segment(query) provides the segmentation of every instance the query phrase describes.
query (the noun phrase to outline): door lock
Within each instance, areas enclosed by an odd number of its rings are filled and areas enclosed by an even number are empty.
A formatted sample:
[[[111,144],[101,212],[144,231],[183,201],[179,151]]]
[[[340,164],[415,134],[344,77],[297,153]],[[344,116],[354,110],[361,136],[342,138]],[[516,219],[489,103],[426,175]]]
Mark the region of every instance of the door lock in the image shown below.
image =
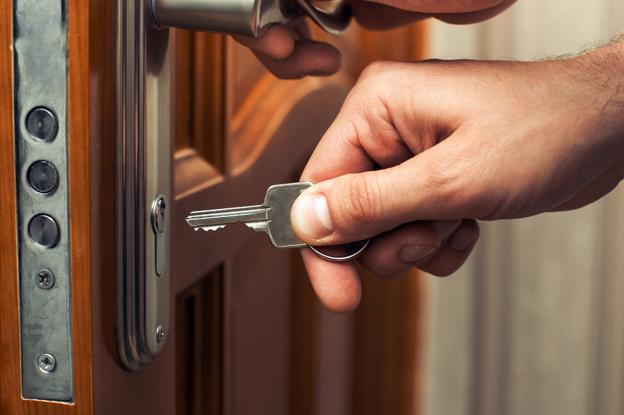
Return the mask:
[[[161,27],[176,27],[186,29],[227,33],[258,37],[270,25],[280,23],[287,23],[293,19],[307,15],[324,30],[332,34],[339,34],[348,27],[351,17],[351,10],[346,0],[152,0],[152,12],[155,23]]]
[[[346,0],[116,0],[118,17],[116,61],[117,147],[116,196],[116,247],[118,286],[117,340],[120,362],[127,370],[139,370],[151,362],[163,348],[170,332],[171,268],[170,260],[172,184],[172,95],[173,55],[169,27],[257,36],[271,24],[287,23],[304,16],[309,16],[326,31],[336,34],[346,29],[351,19],[351,11]],[[38,142],[52,142],[57,135],[54,112],[42,107],[31,114],[27,123],[29,134]],[[57,244],[60,230],[52,217],[37,217],[29,230],[33,240],[44,246]],[[40,194],[56,195],[62,188],[55,183],[53,165],[40,165],[29,177],[31,187]],[[55,373],[63,371],[58,367]]]
[[[166,268],[167,250],[167,245],[165,233],[168,215],[166,196],[161,194],[153,201],[152,205],[151,218],[152,226],[155,237],[155,245],[154,249],[155,255],[155,271],[157,276],[162,276]],[[162,341],[157,338],[158,342]]]
[[[170,322],[170,292],[171,282],[169,252],[170,248],[169,201],[173,200],[172,193],[172,148],[171,107],[172,51],[169,31],[154,27],[150,6],[151,0],[117,0],[119,46],[117,50],[116,96],[117,100],[117,168],[116,215],[118,295],[117,335],[120,361],[127,370],[138,370],[151,362],[164,346]]]

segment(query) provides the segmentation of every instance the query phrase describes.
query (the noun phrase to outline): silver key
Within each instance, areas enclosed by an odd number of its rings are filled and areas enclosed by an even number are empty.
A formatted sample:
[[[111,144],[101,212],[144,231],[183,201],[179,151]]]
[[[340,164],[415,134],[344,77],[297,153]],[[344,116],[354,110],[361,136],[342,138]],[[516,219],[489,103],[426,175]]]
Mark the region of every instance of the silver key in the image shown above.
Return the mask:
[[[220,230],[230,224],[241,222],[258,232],[265,232],[269,237],[273,245],[278,248],[302,248],[308,246],[296,236],[292,229],[290,219],[290,211],[295,201],[304,190],[312,186],[312,183],[304,182],[274,185],[268,188],[263,205],[234,208],[229,208],[192,212],[186,219],[187,223],[196,230],[202,229],[206,231]]]

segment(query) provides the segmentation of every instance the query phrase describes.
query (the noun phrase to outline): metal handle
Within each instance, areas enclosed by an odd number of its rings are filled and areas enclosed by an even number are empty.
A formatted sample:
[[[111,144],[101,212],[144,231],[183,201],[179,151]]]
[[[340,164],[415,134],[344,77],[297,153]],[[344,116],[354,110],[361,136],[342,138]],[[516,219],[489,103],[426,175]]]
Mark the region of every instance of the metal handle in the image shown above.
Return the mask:
[[[287,23],[292,19],[307,15],[322,28],[331,34],[339,34],[347,28],[351,19],[351,10],[346,0],[334,0],[327,2],[332,7],[322,7],[316,2],[309,0],[151,0],[152,14],[156,25],[163,27],[173,27],[194,30],[219,32],[258,37],[270,25],[280,23]]]
[[[319,26],[329,33],[334,35],[338,35],[348,28],[351,20],[351,9],[346,0],[338,0],[328,1],[326,7],[322,7],[321,2],[306,0],[297,0],[301,9],[305,11]]]
[[[153,26],[149,0],[117,0],[118,19],[117,80],[116,84],[117,106],[117,170],[116,215],[118,295],[117,336],[120,361],[128,370],[139,370],[153,360],[163,347],[169,331],[171,278],[169,257],[170,245],[170,202],[172,198],[172,148],[171,105],[172,51],[167,30],[159,30]]]

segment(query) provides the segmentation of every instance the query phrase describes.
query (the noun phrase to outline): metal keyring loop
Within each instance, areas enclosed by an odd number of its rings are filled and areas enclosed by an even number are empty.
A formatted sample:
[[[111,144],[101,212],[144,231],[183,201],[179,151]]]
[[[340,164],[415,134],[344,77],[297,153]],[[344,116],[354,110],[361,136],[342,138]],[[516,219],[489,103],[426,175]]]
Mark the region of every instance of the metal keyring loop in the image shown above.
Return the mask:
[[[338,263],[347,262],[356,259],[363,254],[366,249],[370,245],[371,239],[367,239],[363,246],[353,253],[346,256],[340,257],[330,255],[325,253],[321,251],[317,248],[313,246],[309,245],[308,246],[316,255],[325,260]]]

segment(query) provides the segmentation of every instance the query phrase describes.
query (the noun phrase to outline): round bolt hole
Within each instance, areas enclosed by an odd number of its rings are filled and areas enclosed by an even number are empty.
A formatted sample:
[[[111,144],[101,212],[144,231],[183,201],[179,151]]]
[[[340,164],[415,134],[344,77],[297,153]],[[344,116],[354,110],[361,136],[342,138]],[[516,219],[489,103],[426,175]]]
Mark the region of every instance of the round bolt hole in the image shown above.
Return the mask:
[[[50,271],[46,269],[40,269],[35,275],[36,282],[38,287],[42,289],[49,289],[53,287],[55,283],[55,278],[54,274]]]
[[[40,160],[35,162],[29,167],[27,175],[28,181],[29,183],[35,191],[45,194],[53,192],[57,189],[59,182],[59,178],[58,171],[50,161]]]
[[[47,353],[43,353],[38,357],[37,362],[39,368],[42,372],[46,373],[50,373],[54,371],[56,367],[56,359],[51,354]]]
[[[59,128],[58,121],[54,113],[45,107],[38,107],[31,110],[26,117],[26,128],[31,137],[38,140],[46,142],[51,142],[56,138]]]
[[[60,230],[58,224],[51,216],[44,214],[39,214],[31,219],[28,226],[28,232],[33,242],[45,248],[52,248],[56,246],[60,239]]]

